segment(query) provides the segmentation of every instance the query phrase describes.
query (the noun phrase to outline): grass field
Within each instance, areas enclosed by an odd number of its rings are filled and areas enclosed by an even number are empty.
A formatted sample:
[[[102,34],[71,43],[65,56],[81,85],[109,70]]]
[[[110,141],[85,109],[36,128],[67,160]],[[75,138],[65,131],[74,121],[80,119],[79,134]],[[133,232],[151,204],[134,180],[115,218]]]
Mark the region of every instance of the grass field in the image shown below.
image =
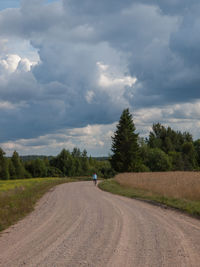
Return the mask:
[[[33,179],[28,179],[10,180],[0,180],[0,195],[3,191],[4,193],[11,190],[12,190],[29,188],[35,185],[41,184],[42,183],[46,183],[51,182],[49,183],[56,181],[60,181],[56,178],[35,178]]]
[[[133,198],[143,199],[163,204],[186,212],[192,215],[200,216],[200,172],[163,172],[158,173],[125,173],[117,175],[115,179],[111,179],[103,182],[98,185],[103,190],[116,194]]]
[[[22,218],[28,213],[33,210],[36,202],[40,197],[54,186],[62,183],[71,182],[79,180],[86,180],[86,178],[80,179],[82,178],[72,178],[74,179],[68,178],[33,178],[35,179],[12,180],[4,181],[0,180],[0,231],[2,231]]]
[[[118,183],[122,185],[129,186],[133,188],[136,188],[150,191],[154,193],[160,194],[166,197],[178,198],[191,200],[200,201],[200,172],[184,172],[179,171],[175,172],[160,172],[154,173],[156,172],[148,173],[126,173],[117,175],[115,178]]]

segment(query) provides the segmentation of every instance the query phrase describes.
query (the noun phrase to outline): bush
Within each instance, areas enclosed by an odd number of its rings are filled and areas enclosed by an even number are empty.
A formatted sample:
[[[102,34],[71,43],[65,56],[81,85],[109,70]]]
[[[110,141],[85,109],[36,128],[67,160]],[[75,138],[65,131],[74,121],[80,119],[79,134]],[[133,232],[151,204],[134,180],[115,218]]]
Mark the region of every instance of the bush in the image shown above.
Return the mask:
[[[154,148],[149,150],[149,154],[147,160],[147,165],[150,169],[152,171],[169,171],[171,168],[171,162],[168,155],[165,152],[158,148]]]
[[[173,171],[180,170],[184,170],[184,163],[183,158],[181,152],[172,151],[170,152],[169,153],[169,157],[172,165],[172,169]]]
[[[113,168],[109,167],[111,168],[103,168],[101,169],[102,177],[103,178],[107,179],[110,178],[114,177],[116,174],[116,173]]]
[[[150,172],[149,166],[148,168],[145,164],[142,163],[140,164],[136,167],[135,172]]]

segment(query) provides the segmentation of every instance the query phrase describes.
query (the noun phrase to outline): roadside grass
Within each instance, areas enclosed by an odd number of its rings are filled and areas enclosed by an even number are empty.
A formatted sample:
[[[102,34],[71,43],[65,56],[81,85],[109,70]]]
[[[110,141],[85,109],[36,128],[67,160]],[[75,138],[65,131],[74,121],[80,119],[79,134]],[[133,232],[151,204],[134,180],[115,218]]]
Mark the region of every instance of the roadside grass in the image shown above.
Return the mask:
[[[185,199],[181,199],[170,197],[163,196],[155,193],[151,191],[134,188],[133,188],[129,186],[120,185],[115,179],[108,179],[98,184],[99,188],[110,193],[119,195],[131,198],[148,201],[149,202],[153,204],[159,204],[180,210],[181,211],[185,212],[190,215],[200,218],[200,201],[196,201]]]
[[[43,195],[53,187],[60,184],[64,183],[89,180],[89,177],[76,177],[72,178],[40,178],[28,179],[16,180],[0,181],[0,231],[4,230],[11,225],[15,223],[26,215],[33,210],[36,203]]]

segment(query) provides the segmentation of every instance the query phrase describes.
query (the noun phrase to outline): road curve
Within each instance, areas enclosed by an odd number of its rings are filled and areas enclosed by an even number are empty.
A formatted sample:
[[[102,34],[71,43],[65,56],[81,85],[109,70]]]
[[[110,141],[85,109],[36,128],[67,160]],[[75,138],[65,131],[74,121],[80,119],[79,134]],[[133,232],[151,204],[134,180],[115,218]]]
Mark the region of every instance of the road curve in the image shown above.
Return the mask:
[[[64,184],[58,186],[45,195],[38,203],[34,212],[18,223],[2,233],[0,237],[0,266],[6,267],[31,266],[36,266],[40,267],[47,266],[67,266],[71,267],[75,266],[116,267],[120,266],[143,267],[148,266],[157,267],[165,266],[174,267],[172,266],[189,267],[191,266],[200,267],[200,221],[194,219],[174,211],[163,209],[143,202],[109,194],[98,189],[90,182],[77,182],[79,183]]]

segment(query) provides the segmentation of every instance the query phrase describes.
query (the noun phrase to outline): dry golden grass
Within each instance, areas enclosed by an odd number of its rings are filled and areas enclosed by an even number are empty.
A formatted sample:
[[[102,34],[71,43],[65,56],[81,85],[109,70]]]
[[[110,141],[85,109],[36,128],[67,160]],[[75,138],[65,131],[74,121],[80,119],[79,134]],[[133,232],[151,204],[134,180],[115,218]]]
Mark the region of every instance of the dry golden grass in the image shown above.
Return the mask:
[[[153,193],[157,193],[167,197],[177,198],[182,199],[194,200],[196,201],[200,200],[200,172],[184,172],[178,171],[176,172],[163,172],[141,173],[123,173],[116,176],[115,180],[122,185],[140,189],[147,190]]]

